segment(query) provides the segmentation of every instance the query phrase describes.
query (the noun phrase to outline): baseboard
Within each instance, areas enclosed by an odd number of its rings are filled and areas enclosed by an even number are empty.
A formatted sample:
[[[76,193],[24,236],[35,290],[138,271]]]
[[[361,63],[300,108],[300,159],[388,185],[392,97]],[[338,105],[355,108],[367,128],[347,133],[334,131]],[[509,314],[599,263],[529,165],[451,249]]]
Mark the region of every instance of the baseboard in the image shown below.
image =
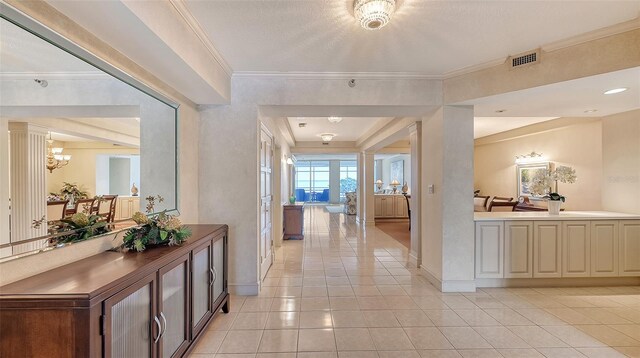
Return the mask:
[[[420,265],[420,270],[423,275],[437,288],[442,292],[476,292],[476,285],[475,280],[442,280],[438,278],[422,265]]]
[[[582,278],[519,278],[497,279],[475,279],[477,288],[513,287],[583,287],[606,286],[635,286],[640,285],[640,277],[586,277]]]
[[[409,263],[413,265],[415,267],[420,267],[420,265],[418,261],[417,253],[412,251],[410,251],[409,256]]]
[[[233,295],[246,296],[253,296],[258,295],[259,291],[259,283],[228,283],[229,292]]]

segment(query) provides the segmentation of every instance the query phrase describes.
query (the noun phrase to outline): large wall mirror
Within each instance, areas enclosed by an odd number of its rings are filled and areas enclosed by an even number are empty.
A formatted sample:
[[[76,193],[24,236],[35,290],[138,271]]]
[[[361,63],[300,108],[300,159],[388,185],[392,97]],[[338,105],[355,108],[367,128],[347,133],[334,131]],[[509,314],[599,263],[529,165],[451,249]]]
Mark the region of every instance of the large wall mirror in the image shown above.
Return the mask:
[[[29,20],[11,13],[3,6],[0,22],[0,259],[5,260],[86,240],[132,226],[131,216],[137,211],[148,213],[177,210],[176,138],[177,118],[177,105],[132,80],[125,82],[126,76],[71,44],[62,43],[59,37]],[[86,221],[107,223],[87,236]],[[148,197],[154,197],[154,207],[148,207]]]

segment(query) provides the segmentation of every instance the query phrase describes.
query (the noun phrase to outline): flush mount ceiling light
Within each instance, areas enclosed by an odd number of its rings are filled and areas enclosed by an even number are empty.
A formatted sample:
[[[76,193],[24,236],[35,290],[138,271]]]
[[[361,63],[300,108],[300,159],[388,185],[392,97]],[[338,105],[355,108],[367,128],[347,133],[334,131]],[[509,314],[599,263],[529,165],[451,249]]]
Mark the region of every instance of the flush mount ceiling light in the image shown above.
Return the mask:
[[[617,88],[609,90],[608,90],[603,93],[608,95],[611,94],[615,94],[623,92],[627,90],[627,88]]]
[[[354,5],[354,15],[362,27],[368,30],[375,30],[384,27],[390,20],[396,8],[396,0],[355,0]]]
[[[584,113],[594,113],[598,111],[597,109],[588,109],[590,110],[585,110]]]
[[[320,136],[324,142],[328,142],[332,140],[335,136],[335,134],[327,133],[322,133],[324,134],[320,134]]]
[[[328,121],[335,124],[338,123],[340,123],[342,121],[342,117],[330,116],[329,118],[328,116]]]

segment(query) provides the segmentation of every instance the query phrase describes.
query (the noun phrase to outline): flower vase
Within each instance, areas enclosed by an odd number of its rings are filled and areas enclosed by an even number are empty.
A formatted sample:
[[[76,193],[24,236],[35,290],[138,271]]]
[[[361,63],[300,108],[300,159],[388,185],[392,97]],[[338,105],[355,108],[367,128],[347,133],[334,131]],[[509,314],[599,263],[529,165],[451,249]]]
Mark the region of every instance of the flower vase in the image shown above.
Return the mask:
[[[549,200],[547,201],[548,207],[548,211],[549,215],[559,215],[562,202],[561,200]]]
[[[295,204],[296,200],[296,197],[295,196],[291,196],[289,199],[290,204]]]

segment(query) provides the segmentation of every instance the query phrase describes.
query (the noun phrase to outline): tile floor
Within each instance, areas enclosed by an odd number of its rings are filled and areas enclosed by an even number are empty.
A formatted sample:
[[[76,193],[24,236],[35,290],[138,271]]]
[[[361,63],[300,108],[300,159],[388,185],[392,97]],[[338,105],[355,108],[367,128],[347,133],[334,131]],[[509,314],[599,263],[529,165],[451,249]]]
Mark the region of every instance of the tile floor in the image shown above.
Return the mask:
[[[378,229],[361,230],[351,217],[345,218],[344,214],[330,214],[318,206],[307,208],[305,241],[286,241],[276,254],[276,258],[259,296],[247,297],[232,296],[231,313],[219,316],[210,326],[191,357],[196,358],[254,357],[265,358],[293,358],[510,357],[640,357],[640,287],[478,289],[476,293],[442,294],[407,263],[408,253],[405,247]]]

